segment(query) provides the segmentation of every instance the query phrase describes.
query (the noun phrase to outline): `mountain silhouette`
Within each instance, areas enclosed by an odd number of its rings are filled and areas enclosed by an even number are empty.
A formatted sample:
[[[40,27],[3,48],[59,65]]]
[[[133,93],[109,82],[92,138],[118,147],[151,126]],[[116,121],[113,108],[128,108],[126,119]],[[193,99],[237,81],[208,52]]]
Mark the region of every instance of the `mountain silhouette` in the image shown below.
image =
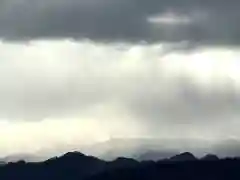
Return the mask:
[[[139,165],[139,162],[133,159],[127,158],[117,158],[116,160],[109,162],[108,163],[108,167],[109,169],[118,168],[128,168],[135,167]]]
[[[28,163],[24,161],[13,162],[0,165],[0,180],[13,180],[17,179],[26,180],[82,180],[157,180],[161,179],[176,180],[176,179],[183,180],[210,180],[214,179],[219,180],[240,180],[240,174],[239,169],[240,165],[240,160],[237,158],[220,159],[216,156],[210,154],[198,160],[192,153],[187,152],[176,155],[166,160],[161,160],[156,162],[152,161],[142,161],[140,162],[133,159],[125,158],[118,158],[113,161],[105,161],[92,156],[87,156],[78,152],[70,152],[58,157],[54,157],[43,162],[34,162]]]
[[[138,157],[137,158],[138,160],[143,161],[151,161],[149,160],[157,161],[162,160],[173,156],[178,153],[171,151],[165,151],[167,152],[161,151],[148,151],[142,154]]]
[[[174,156],[169,159],[169,160],[174,161],[196,161],[197,159],[194,155],[188,152],[184,152],[186,153],[182,153]]]
[[[217,156],[213,154],[207,154],[207,155],[201,158],[201,160],[208,161],[215,161],[219,160],[218,156]]]
[[[91,154],[105,160],[113,160],[117,158],[122,156],[139,160],[152,160],[156,161],[162,159],[169,158],[175,155],[180,153],[179,149],[182,149],[182,151],[186,151],[193,152],[199,154],[203,154],[200,152],[209,152],[212,150],[208,148],[210,147],[212,148],[211,144],[205,140],[197,140],[182,138],[177,139],[151,138],[111,138],[111,139],[103,142],[92,145],[83,149],[83,152]]]

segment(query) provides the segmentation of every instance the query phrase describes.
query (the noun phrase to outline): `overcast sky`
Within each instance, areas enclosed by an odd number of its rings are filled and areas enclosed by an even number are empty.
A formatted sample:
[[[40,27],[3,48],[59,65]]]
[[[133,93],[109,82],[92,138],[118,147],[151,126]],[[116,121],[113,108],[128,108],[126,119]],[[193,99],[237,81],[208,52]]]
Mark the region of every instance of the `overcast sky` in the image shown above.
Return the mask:
[[[207,1],[191,0],[38,0],[0,0],[0,7],[0,153],[4,155],[22,152],[36,152],[43,149],[64,146],[78,147],[84,145],[107,140],[112,137],[131,138],[135,137],[172,138],[185,138],[210,140],[214,142],[229,139],[239,139],[240,97],[239,91],[240,87],[240,53],[239,49],[240,37],[239,10],[240,2],[236,0],[213,0]]]

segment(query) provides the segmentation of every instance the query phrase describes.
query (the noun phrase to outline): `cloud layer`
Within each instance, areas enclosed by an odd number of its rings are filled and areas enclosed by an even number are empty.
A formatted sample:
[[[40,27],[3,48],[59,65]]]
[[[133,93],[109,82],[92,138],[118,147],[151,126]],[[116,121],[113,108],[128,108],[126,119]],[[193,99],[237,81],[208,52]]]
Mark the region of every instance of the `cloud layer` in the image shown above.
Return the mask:
[[[170,0],[166,1],[152,0],[87,0],[44,0],[40,1],[34,0],[9,0],[0,2],[0,36],[4,39],[13,39],[17,40],[43,38],[71,38],[80,39],[89,38],[96,41],[108,41],[135,42],[144,41],[151,42],[168,41],[172,42],[187,41],[199,44],[223,44],[234,45],[239,44],[240,34],[238,20],[240,16],[238,8],[240,4],[238,0],[222,1],[224,0],[212,0],[203,2],[198,0]],[[154,17],[158,17],[157,19],[165,19],[165,21],[148,21]],[[169,17],[164,17],[169,14],[173,14],[171,22],[169,24]],[[185,17],[181,20],[176,17]]]
[[[69,147],[101,141],[112,137],[136,137],[183,138],[187,137],[209,139],[216,141],[229,138],[239,139],[240,135],[238,131],[239,123],[240,87],[239,58],[240,27],[238,21],[240,17],[239,0],[212,0],[208,1],[192,0],[54,0],[0,0],[0,7],[0,71],[0,137],[0,153],[8,153],[23,150],[36,151],[53,145],[57,147],[67,143]]]
[[[75,42],[68,40],[62,41],[32,41],[27,44],[17,44],[2,42],[0,46],[0,117],[2,125],[0,127],[1,145],[2,152],[10,152],[9,149],[19,151],[23,149],[33,150],[72,143],[71,147],[80,144],[92,143],[114,137],[127,137],[182,138],[196,138],[216,140],[231,138],[239,138],[239,111],[240,99],[239,90],[240,86],[239,59],[239,48],[232,49],[213,47],[200,48],[190,51],[169,51],[169,45],[165,44],[146,45],[142,44],[136,45],[116,43],[112,44],[105,44],[89,41]]]

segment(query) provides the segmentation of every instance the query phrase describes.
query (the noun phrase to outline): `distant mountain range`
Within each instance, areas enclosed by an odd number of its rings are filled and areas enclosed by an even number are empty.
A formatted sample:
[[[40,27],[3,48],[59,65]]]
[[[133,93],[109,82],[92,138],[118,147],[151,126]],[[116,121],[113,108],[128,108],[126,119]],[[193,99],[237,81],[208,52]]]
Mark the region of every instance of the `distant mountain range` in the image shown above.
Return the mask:
[[[135,138],[129,139],[113,138],[108,141],[96,144],[86,148],[83,152],[89,154],[99,157],[105,160],[112,160],[120,156],[142,160],[157,160],[167,158],[176,154],[179,154],[180,152],[189,151],[201,156],[203,154],[200,152],[211,152],[210,148],[211,144],[210,142],[203,140],[181,139],[165,139],[143,138]]]
[[[128,158],[118,158],[113,161],[105,161],[92,156],[87,156],[78,152],[70,152],[58,157],[54,157],[42,162],[28,163],[24,161],[20,161],[13,163],[8,163],[0,165],[0,180],[7,180],[17,179],[26,180],[82,180],[156,180],[160,179],[177,180],[175,179],[184,180],[208,180],[212,179],[221,180],[235,180],[240,179],[240,174],[239,170],[240,164],[240,160],[236,158],[234,159],[220,159],[215,155],[210,154],[198,159],[192,154],[188,152],[181,153],[157,162],[151,161],[139,161]]]
[[[214,140],[196,139],[168,139],[146,138],[133,138],[131,139],[113,138],[108,141],[96,144],[79,150],[86,154],[90,154],[105,160],[113,160],[121,156],[132,158],[139,160],[153,160],[155,161],[171,157],[182,152],[192,152],[196,157],[201,157],[208,153],[209,154],[216,154],[220,157],[231,157],[240,156],[240,140],[236,139],[227,139],[219,141]]]
[[[38,156],[34,154],[13,154],[15,155],[11,155],[1,158],[0,157],[0,162],[3,162],[1,163],[6,162],[4,163],[12,162],[16,162],[22,160],[23,160],[27,162],[38,162],[46,160],[47,158],[42,156]]]
[[[124,139],[118,138],[114,138],[107,141],[84,147],[67,149],[66,147],[58,147],[54,152],[54,148],[51,152],[40,152],[36,154],[16,154],[10,155],[6,157],[0,158],[0,162],[8,162],[12,161],[13,162],[18,161],[22,159],[28,162],[34,162],[43,161],[49,158],[49,157],[64,154],[64,152],[73,151],[80,151],[85,154],[94,156],[107,161],[111,161],[119,157],[133,158],[139,161],[145,161],[149,160],[156,161],[168,158],[173,156],[182,152],[193,152],[194,156],[201,157],[207,153],[212,154],[216,154],[220,157],[231,157],[240,156],[240,141],[232,139],[225,140],[217,143],[213,143],[207,140],[179,139],[163,139],[141,138]]]

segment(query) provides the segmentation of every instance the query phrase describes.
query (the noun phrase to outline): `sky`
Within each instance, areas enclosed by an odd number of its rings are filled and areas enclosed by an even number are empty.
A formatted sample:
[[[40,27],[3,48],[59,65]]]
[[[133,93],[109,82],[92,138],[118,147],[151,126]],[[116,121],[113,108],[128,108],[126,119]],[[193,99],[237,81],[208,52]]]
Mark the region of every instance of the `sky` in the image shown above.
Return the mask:
[[[184,138],[209,140],[214,143],[231,139],[240,140],[239,124],[240,113],[239,108],[240,102],[240,63],[239,59],[240,27],[238,20],[240,16],[238,0],[211,0],[207,1],[193,0],[63,0],[0,0],[0,7],[0,154],[3,156],[11,154],[40,152],[47,149],[59,150],[63,147],[67,150],[73,147],[80,147],[106,141],[112,138],[148,138],[171,139]]]

